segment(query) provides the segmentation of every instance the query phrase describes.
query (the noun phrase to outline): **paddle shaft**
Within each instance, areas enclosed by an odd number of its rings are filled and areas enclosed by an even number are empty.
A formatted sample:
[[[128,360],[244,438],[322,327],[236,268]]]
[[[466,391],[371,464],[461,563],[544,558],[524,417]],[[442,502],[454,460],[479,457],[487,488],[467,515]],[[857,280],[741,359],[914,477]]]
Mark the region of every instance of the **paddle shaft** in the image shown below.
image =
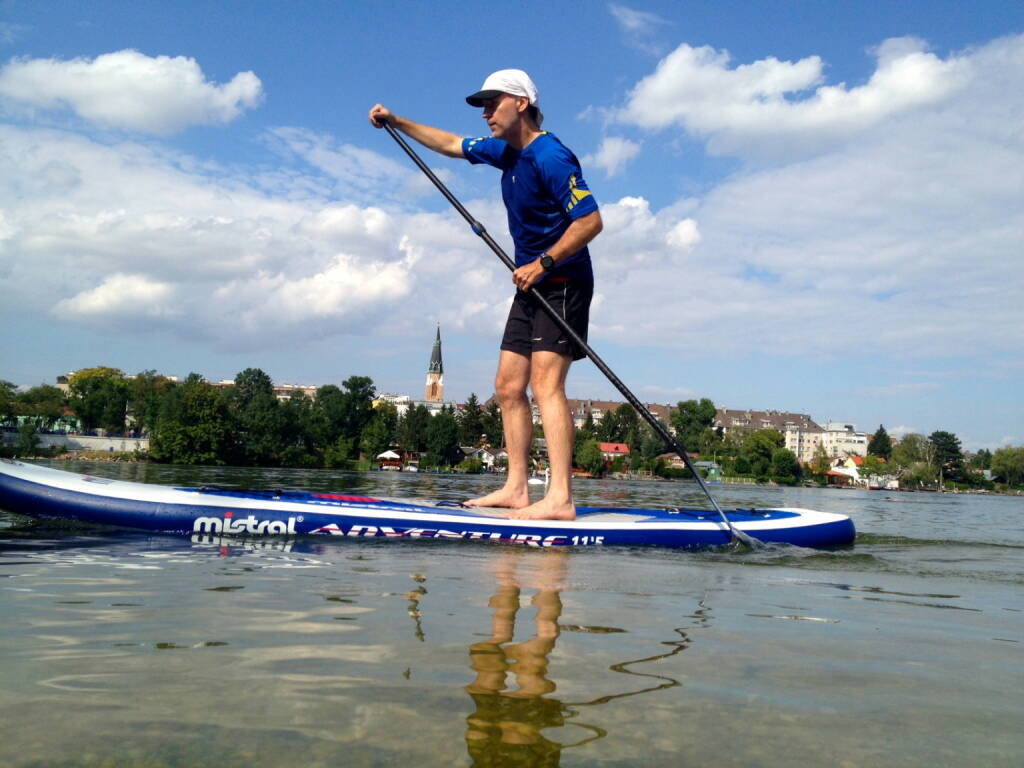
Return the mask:
[[[596,352],[584,341],[535,288],[531,287],[529,292],[542,308],[556,323],[565,334],[579,347],[601,372],[619,391],[662,440],[679,455],[727,527],[733,537],[752,548],[756,543],[751,537],[733,526],[713,496],[682,445],[604,362]],[[391,124],[384,122],[384,128],[441,193],[469,224],[473,232],[478,235],[511,271],[515,271],[516,264],[485,229],[447,188]]]

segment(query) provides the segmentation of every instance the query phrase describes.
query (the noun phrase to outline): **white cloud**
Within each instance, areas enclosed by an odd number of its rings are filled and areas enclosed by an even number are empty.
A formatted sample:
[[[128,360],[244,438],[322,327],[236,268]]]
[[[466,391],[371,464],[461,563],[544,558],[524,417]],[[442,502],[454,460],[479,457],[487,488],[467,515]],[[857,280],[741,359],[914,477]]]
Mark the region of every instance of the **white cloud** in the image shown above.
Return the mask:
[[[876,70],[865,84],[853,87],[825,84],[823,60],[815,55],[793,62],[769,58],[732,67],[729,52],[682,44],[659,63],[654,73],[642,79],[631,91],[624,106],[614,116],[615,121],[652,129],[680,126],[693,135],[708,139],[708,148],[715,154],[762,155],[787,143],[799,143],[806,152],[808,142],[815,148],[864,130],[912,110],[944,102],[965,85],[971,73],[961,56],[944,60],[926,51],[924,42],[913,38],[887,40],[875,50]]]
[[[265,176],[250,177],[203,165],[189,157],[128,141],[108,146],[67,132],[0,126],[0,267],[7,301],[28,308],[41,307],[80,326],[113,329],[128,335],[158,329],[183,338],[202,339],[216,348],[245,349],[276,343],[296,344],[341,333],[409,333],[426,315],[440,319],[450,328],[468,328],[490,336],[504,310],[493,299],[510,293],[501,266],[481,252],[476,237],[451,214],[415,213],[315,195],[320,169],[291,170],[281,197],[269,193]],[[505,220],[499,201],[469,202],[500,240],[507,237],[498,224]]]
[[[697,246],[701,242],[701,237],[697,223],[694,219],[688,218],[680,221],[671,228],[666,235],[666,242],[669,246],[685,250],[691,249]]]
[[[631,140],[619,137],[605,137],[602,142],[596,154],[583,157],[582,164],[587,167],[594,165],[603,169],[608,177],[613,177],[621,173],[629,162],[639,153],[641,145]]]
[[[80,58],[69,60],[15,58],[0,69],[0,96],[33,108],[45,110],[68,108],[84,119],[101,126],[162,135],[171,134],[193,125],[229,123],[245,110],[253,108],[262,101],[262,84],[254,72],[240,72],[227,84],[210,83],[193,58],[163,56],[151,57],[134,50],[124,50],[98,56],[94,59]]]
[[[999,40],[955,58],[955,71],[968,79],[931,108],[893,111],[879,124],[807,159],[794,160],[784,155],[758,169],[741,170],[714,187],[694,205],[656,210],[643,198],[628,198],[604,207],[606,230],[592,246],[604,305],[593,317],[599,335],[627,344],[642,339],[668,347],[711,350],[721,355],[763,354],[817,356],[875,353],[884,357],[957,357],[999,360],[1024,356],[1024,335],[1004,330],[1021,328],[1024,284],[1011,278],[1024,240],[1024,214],[1019,193],[1024,187],[1024,135],[1015,130],[1024,107],[1024,92],[1013,86],[1024,77],[1024,36]],[[905,59],[906,52],[890,42],[879,55],[882,62]],[[774,73],[780,80],[793,71],[782,67]],[[671,307],[671,311],[652,312],[651,307]]]
[[[407,264],[366,260],[341,252],[328,260],[318,272],[308,275],[285,269],[275,272],[261,272],[254,276],[242,275],[230,282],[213,290],[212,296],[215,301],[229,307],[237,308],[237,322],[242,330],[255,335],[265,332],[270,323],[277,323],[296,331],[311,322],[344,319],[351,321],[365,321],[364,313],[369,310],[377,310],[406,298],[412,289],[414,281]]]
[[[610,3],[608,7],[613,17],[623,31],[630,44],[639,49],[652,54],[663,52],[662,45],[653,42],[653,37],[660,28],[669,24],[667,20],[656,14],[648,11],[642,11],[615,3]]]
[[[1000,360],[1024,358],[1021,328],[1024,284],[1014,278],[1024,236],[1020,191],[1024,186],[1024,137],[1018,129],[1024,93],[1010,86],[1024,78],[1024,37],[992,42],[955,60],[970,81],[932,107],[891,114],[883,122],[800,161],[782,157],[755,170],[741,169],[701,196],[658,208],[639,195],[601,201],[605,230],[592,246],[598,283],[592,315],[595,346],[608,341],[673,349],[669,354],[802,355],[825,361],[831,356],[975,355]],[[66,132],[0,126],[0,268],[7,301],[28,311],[41,306],[84,326],[114,327],[128,335],[158,326],[184,338],[199,338],[221,348],[251,348],[343,334],[420,333],[425,318],[493,341],[511,294],[509,275],[455,214],[418,212],[401,193],[413,173],[379,155],[298,129],[278,129],[269,142],[287,159],[270,173],[219,168],[161,147],[125,141],[108,145]],[[462,201],[509,251],[504,209],[495,191],[493,198]],[[127,295],[148,295],[154,307],[130,306]],[[890,43],[884,55],[899,59],[906,54]]]
[[[72,297],[58,302],[54,312],[67,318],[156,317],[176,314],[173,287],[166,283],[155,281],[145,276],[116,273],[105,278],[101,284],[92,289],[83,291]]]
[[[8,44],[14,42],[21,33],[29,29],[27,26],[13,23],[0,21],[0,43]]]
[[[649,33],[658,27],[668,23],[665,19],[651,12],[641,11],[619,4],[611,3],[609,9],[615,19],[626,32],[633,33]]]

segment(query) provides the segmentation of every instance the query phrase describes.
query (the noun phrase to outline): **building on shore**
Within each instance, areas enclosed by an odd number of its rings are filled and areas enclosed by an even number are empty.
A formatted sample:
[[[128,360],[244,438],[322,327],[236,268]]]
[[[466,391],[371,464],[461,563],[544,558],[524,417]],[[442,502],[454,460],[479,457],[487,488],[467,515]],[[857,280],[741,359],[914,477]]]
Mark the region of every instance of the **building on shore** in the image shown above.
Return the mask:
[[[784,447],[792,452],[802,464],[809,464],[813,459],[822,443],[824,431],[816,425],[811,426],[794,424],[786,426],[783,432],[784,440]]]
[[[713,427],[722,429],[723,435],[734,429],[758,430],[763,429],[774,429],[783,434],[788,426],[810,429],[822,429],[807,414],[793,413],[771,410],[762,411],[744,410],[735,410],[720,408],[716,412]]]
[[[394,406],[399,417],[404,417],[410,409],[422,406],[429,412],[431,416],[436,415],[446,408],[456,413],[461,409],[461,405],[453,401],[439,401],[413,400],[409,395],[390,393],[382,393],[377,396],[373,403],[374,408],[385,402]]]
[[[315,400],[318,387],[310,385],[282,384],[280,385],[275,384],[273,390],[276,398],[280,401],[287,401],[291,399],[294,394],[298,393],[310,400]]]
[[[444,401],[444,374],[441,344],[440,328],[438,326],[427,369],[424,397],[422,400],[413,400],[410,396],[402,394],[382,393],[374,400],[374,407],[378,407],[382,403],[389,403],[395,407],[400,417],[404,417],[410,409],[422,406],[433,416],[445,409],[457,412],[461,409],[461,405],[453,401]]]
[[[809,415],[771,410],[762,411],[718,409],[713,426],[722,429],[723,433],[738,429],[756,430],[763,429],[775,429],[784,435],[784,447],[793,452],[801,463],[808,464],[813,460],[820,447],[824,448],[825,454],[831,459],[867,455],[868,436],[857,431],[854,424],[842,422],[827,422],[823,427],[814,422]]]
[[[824,431],[808,414],[786,412],[774,410],[759,411],[718,408],[712,425],[724,434],[734,430],[747,430],[774,429],[784,436],[784,447],[792,452],[800,462],[805,464],[811,461],[822,442]]]
[[[600,423],[606,414],[613,413],[626,403],[622,401],[608,401],[600,400],[567,398],[574,425],[578,429],[584,426],[589,415],[595,425]],[[645,402],[644,406],[657,418],[661,421],[672,431],[670,417],[672,406]],[[531,396],[530,401],[532,420],[534,424],[542,423],[539,406]],[[488,400],[483,403],[483,407],[489,407],[492,402],[496,402],[496,395],[492,395]]]
[[[867,456],[867,447],[870,438],[865,433],[857,432],[855,424],[839,422],[827,422],[823,430],[822,443],[829,458],[863,457]]]
[[[442,359],[440,329],[438,325],[427,372],[424,396],[424,402],[437,403],[443,402],[444,385],[443,364]]]

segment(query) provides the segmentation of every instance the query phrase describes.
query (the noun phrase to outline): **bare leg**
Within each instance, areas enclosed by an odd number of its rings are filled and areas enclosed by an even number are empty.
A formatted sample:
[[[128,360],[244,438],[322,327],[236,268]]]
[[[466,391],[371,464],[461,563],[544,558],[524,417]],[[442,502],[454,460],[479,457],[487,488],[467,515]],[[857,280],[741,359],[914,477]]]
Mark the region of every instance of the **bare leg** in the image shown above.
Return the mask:
[[[490,494],[464,502],[471,506],[516,508],[525,507],[529,504],[528,487],[528,454],[533,432],[532,414],[526,391],[530,379],[531,357],[501,349],[495,384],[495,389],[501,408],[506,447],[509,456],[506,480],[504,487]]]
[[[532,354],[531,375],[531,388],[540,408],[550,467],[550,480],[545,496],[541,501],[510,513],[509,517],[519,519],[542,519],[571,520],[575,518],[575,508],[572,496],[572,456],[574,444],[574,426],[565,393],[565,380],[572,361],[571,357],[548,351],[537,351]]]

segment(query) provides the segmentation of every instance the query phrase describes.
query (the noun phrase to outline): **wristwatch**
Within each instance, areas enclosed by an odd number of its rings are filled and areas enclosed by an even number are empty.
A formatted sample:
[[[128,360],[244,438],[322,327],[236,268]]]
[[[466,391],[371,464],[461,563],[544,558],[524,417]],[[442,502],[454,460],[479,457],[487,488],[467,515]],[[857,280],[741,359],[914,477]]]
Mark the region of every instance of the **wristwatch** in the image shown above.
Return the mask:
[[[540,263],[545,272],[551,271],[556,265],[554,259],[547,253],[543,253],[540,258]]]

